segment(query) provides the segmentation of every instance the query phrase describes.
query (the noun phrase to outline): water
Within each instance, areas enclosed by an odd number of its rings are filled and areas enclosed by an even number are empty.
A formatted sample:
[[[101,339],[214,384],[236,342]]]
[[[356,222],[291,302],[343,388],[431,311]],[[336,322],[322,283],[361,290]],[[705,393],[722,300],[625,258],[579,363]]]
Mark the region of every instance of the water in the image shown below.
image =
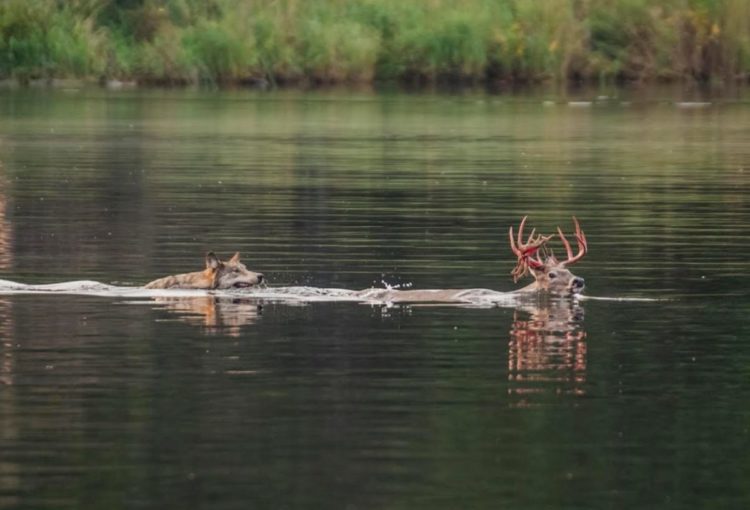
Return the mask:
[[[37,285],[82,279],[131,288],[166,274],[198,270],[208,249],[227,257],[239,250],[249,268],[263,272],[274,286],[357,289],[402,284],[422,288],[518,288],[508,276],[514,264],[506,229],[525,215],[543,232],[572,231],[572,214],[581,220],[591,252],[571,270],[587,280],[587,295],[598,299],[533,301],[497,307],[399,306],[254,298],[247,295],[135,296],[47,294],[0,295],[0,508],[619,508],[748,507],[747,456],[750,445],[750,357],[748,309],[750,226],[750,103],[739,97],[688,108],[672,95],[621,96],[582,107],[557,97],[341,93],[3,91],[0,97],[0,278]]]

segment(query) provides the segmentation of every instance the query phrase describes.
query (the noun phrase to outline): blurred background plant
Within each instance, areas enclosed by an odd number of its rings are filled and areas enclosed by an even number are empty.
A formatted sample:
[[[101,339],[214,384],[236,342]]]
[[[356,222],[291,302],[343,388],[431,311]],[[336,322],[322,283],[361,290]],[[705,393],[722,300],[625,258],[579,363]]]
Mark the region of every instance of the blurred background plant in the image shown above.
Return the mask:
[[[550,80],[610,81],[698,80],[706,82],[748,80],[750,68],[750,3],[746,0],[477,0],[357,0],[4,0],[0,5],[0,78],[11,78],[23,82],[61,78],[119,79],[161,84],[308,83],[370,82],[377,80],[428,82],[524,82]]]

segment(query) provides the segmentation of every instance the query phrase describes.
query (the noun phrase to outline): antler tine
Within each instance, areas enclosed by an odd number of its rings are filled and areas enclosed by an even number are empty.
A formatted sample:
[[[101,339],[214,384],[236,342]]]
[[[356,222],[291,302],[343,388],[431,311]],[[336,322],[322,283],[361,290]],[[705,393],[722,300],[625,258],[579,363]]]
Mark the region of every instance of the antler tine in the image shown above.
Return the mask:
[[[568,259],[572,258],[573,256],[572,248],[571,248],[570,244],[563,233],[559,226],[558,225],[557,230],[557,231],[564,246],[566,250]]]
[[[511,272],[514,282],[518,281],[527,271],[527,267],[521,258],[514,268]]]
[[[552,238],[552,236],[536,235],[536,229],[533,229],[525,242],[523,232],[528,216],[523,216],[518,231],[515,236],[512,225],[509,229],[509,239],[511,249],[518,259],[517,264],[512,273],[515,282],[527,273],[531,269],[536,269],[542,267],[544,263],[541,257],[541,251],[546,243]]]
[[[512,251],[520,258],[526,255],[525,251],[527,248],[529,243],[523,243],[523,231],[527,216],[524,216],[519,226],[517,236],[514,235],[513,226],[509,227],[509,238]],[[532,237],[534,233],[532,230]]]
[[[587,252],[587,243],[585,235],[580,227],[580,225],[576,217],[574,215],[573,219],[575,226],[575,234],[578,246],[578,253],[573,256],[573,251],[569,242],[558,225],[557,231],[567,252],[567,260],[562,263],[567,264],[573,264],[582,258]]]
[[[527,220],[528,216],[524,216],[521,221],[517,235],[517,247],[522,248],[524,243],[523,242],[523,232],[525,224]]]
[[[575,234],[577,239],[579,243],[583,248],[584,251],[587,252],[587,241],[584,233],[580,227],[580,225],[576,217],[574,215],[573,218],[575,224],[576,230]]]
[[[545,264],[544,263],[541,257],[541,251],[537,251],[533,260],[533,262],[535,262],[536,267],[540,267]]]
[[[534,240],[534,235],[536,234],[536,230],[534,227],[528,237],[528,240],[526,241],[526,245],[528,245],[532,244]]]
[[[523,232],[527,216],[525,216],[520,223],[518,232],[515,236],[512,225],[509,229],[509,239],[512,251],[519,257],[528,257],[538,251],[552,236],[536,235],[536,229],[533,228],[526,241],[523,240]]]
[[[514,235],[513,226],[509,227],[509,238],[511,249],[516,256],[520,258],[523,257],[523,253],[520,248],[523,246],[522,239],[522,234],[525,223],[527,216],[524,216],[519,226],[517,241]]]
[[[511,249],[516,256],[521,257],[522,257],[523,254],[521,252],[517,247],[515,243],[514,236],[513,228],[512,225],[509,229],[509,238]]]

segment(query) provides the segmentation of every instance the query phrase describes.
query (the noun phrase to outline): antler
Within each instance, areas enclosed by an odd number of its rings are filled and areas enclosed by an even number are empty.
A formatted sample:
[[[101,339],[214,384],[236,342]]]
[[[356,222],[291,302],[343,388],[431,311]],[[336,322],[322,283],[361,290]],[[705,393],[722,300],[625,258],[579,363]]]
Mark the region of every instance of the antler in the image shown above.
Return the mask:
[[[524,216],[519,226],[517,237],[514,238],[513,226],[509,230],[509,235],[510,245],[513,252],[519,258],[516,266],[511,273],[515,282],[527,273],[530,268],[538,268],[544,265],[543,261],[539,258],[539,251],[542,247],[552,236],[539,235],[535,237],[535,229],[530,233],[526,242],[523,242],[523,230],[528,216]]]
[[[574,215],[573,219],[575,226],[575,235],[578,246],[578,252],[574,257],[572,249],[570,244],[559,227],[556,229],[566,250],[568,259],[561,263],[569,265],[574,263],[581,259],[587,252],[587,243],[585,235],[581,229],[578,221]]]

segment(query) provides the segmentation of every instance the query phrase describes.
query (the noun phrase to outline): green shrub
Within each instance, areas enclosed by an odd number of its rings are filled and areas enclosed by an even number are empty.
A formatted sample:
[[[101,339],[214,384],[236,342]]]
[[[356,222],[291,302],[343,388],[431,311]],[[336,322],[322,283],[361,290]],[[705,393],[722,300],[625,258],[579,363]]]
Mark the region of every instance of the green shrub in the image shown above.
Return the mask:
[[[240,40],[215,22],[204,22],[187,31],[182,39],[189,60],[196,71],[201,81],[213,83],[222,83],[241,76],[243,69],[248,67],[249,60],[246,48]]]
[[[50,78],[54,76],[87,76],[94,68],[92,49],[96,44],[97,36],[87,20],[76,17],[72,11],[53,2],[40,0],[8,0],[0,4],[0,75],[17,77],[23,81],[33,78]]]
[[[301,64],[296,56],[298,52],[293,46],[294,38],[285,34],[284,24],[266,13],[255,16],[252,22],[254,63],[260,76],[274,82],[278,79],[289,81],[299,79],[303,73]]]
[[[458,11],[447,11],[440,14],[426,26],[403,35],[400,41],[400,50],[411,55],[411,67],[409,71],[432,79],[442,77],[453,78],[482,77],[487,64],[487,52],[489,36],[489,28],[485,19],[477,18],[472,15]]]
[[[142,81],[172,84],[182,84],[196,81],[195,68],[175,30],[167,30],[155,36],[152,42],[145,43],[137,47],[137,51],[134,57],[134,72]]]
[[[302,68],[306,75],[315,81],[326,82],[355,81],[369,81],[374,77],[379,45],[379,36],[375,31],[354,21],[344,19],[340,21],[311,19],[303,24],[298,44]]]

